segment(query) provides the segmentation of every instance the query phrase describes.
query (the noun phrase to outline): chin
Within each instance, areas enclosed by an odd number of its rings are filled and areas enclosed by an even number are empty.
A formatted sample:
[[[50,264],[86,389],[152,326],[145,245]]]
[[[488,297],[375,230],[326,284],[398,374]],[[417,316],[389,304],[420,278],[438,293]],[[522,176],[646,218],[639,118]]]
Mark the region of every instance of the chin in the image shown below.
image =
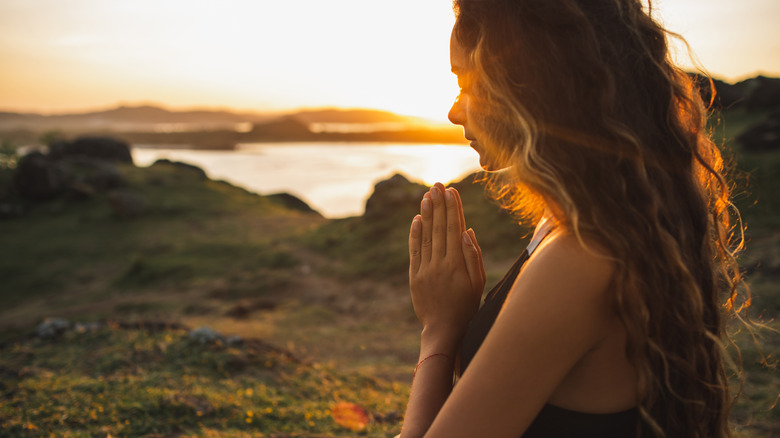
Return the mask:
[[[500,171],[506,169],[511,166],[505,165],[499,165],[496,161],[482,155],[480,157],[480,166],[484,171],[491,172],[495,172]]]

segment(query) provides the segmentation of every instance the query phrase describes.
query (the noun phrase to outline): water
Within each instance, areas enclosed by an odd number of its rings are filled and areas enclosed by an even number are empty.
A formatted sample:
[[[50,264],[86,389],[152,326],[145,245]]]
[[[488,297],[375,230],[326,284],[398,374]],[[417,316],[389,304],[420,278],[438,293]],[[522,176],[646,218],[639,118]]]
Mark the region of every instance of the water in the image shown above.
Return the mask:
[[[361,215],[375,184],[399,172],[411,180],[430,185],[437,181],[445,183],[459,179],[478,169],[478,156],[470,147],[455,145],[407,144],[299,143],[255,143],[238,145],[236,151],[211,151],[180,149],[166,149],[136,146],[131,150],[135,163],[140,166],[146,166],[161,158],[189,163],[200,167],[213,179],[221,179],[260,194],[287,192],[300,198],[324,216],[334,218]]]

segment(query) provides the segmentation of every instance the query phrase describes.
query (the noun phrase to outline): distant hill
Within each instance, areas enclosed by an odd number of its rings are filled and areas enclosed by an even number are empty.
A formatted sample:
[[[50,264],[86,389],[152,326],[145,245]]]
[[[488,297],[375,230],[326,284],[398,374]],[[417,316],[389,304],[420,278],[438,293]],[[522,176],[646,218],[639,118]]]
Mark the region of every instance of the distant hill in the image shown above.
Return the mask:
[[[345,123],[360,124],[383,123],[425,123],[420,119],[402,116],[386,111],[367,109],[340,109],[336,108],[316,109],[307,109],[285,114],[237,112],[226,110],[197,110],[177,111],[149,105],[140,106],[124,106],[102,111],[48,115],[30,113],[0,112],[0,130],[23,129],[37,130],[58,129],[65,131],[97,128],[131,132],[150,130],[150,126],[165,124],[185,124],[195,128],[199,126],[209,128],[224,128],[243,123],[266,123],[281,117],[293,117],[304,124],[319,123]]]
[[[315,109],[300,110],[288,115],[306,123],[358,123],[362,124],[371,123],[409,123],[412,118],[385,111],[369,109],[351,109],[329,108]]]
[[[305,109],[283,114],[236,112],[225,110],[200,110],[174,111],[155,106],[143,105],[139,106],[123,106],[103,111],[49,115],[29,113],[0,112],[0,139],[16,144],[26,144],[38,142],[42,136],[56,132],[58,136],[72,137],[79,135],[111,135],[135,144],[174,144],[191,145],[196,148],[230,149],[237,142],[290,141],[382,141],[405,142],[463,142],[460,128],[432,123],[420,118],[403,116],[389,112],[371,109],[341,109],[337,108]]]
[[[726,109],[743,108],[749,110],[772,110],[780,107],[780,78],[771,78],[759,75],[733,84],[714,78],[712,80],[716,93],[713,104],[716,109]],[[701,89],[703,98],[706,103],[713,99],[708,78],[696,73],[691,73],[695,80]]]
[[[80,134],[98,131],[119,132],[162,132],[225,129],[234,129],[238,124],[263,122],[272,119],[275,115],[270,115],[213,110],[173,111],[153,106],[145,105],[143,106],[123,106],[103,111],[48,115],[29,113],[0,112],[0,131],[28,131],[39,133],[55,130],[68,134]]]

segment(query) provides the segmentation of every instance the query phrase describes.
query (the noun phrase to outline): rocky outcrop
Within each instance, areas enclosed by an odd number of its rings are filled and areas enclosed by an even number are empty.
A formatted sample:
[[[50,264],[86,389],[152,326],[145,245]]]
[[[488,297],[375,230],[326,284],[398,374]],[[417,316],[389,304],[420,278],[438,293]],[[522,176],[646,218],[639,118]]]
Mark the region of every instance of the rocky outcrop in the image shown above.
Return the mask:
[[[167,159],[157,159],[151,166],[171,166],[179,168],[191,173],[191,174],[195,175],[197,179],[202,180],[208,179],[207,175],[205,171],[199,167],[186,163],[174,161]]]
[[[59,165],[40,152],[33,152],[20,159],[14,174],[13,181],[17,191],[21,196],[36,200],[44,200],[51,199],[60,195],[66,190],[68,177]]]
[[[102,161],[133,164],[133,161],[129,145],[122,141],[113,138],[105,137],[80,137],[71,142],[63,141],[57,141],[50,145],[50,157],[55,160],[63,159],[71,157],[80,157],[98,159]]]
[[[390,179],[382,181],[376,184],[373,193],[367,201],[363,218],[369,221],[380,220],[389,216],[394,216],[399,213],[410,218],[414,216],[419,210],[420,201],[427,190],[425,186],[408,181],[405,177],[399,174],[395,174]]]
[[[288,193],[277,193],[275,194],[267,195],[266,198],[289,209],[309,213],[314,213],[321,216],[321,214],[312,208],[306,203],[302,200]]]
[[[49,154],[45,155],[39,152],[33,152],[20,159],[14,174],[13,180],[16,190],[22,197],[34,200],[48,200],[62,195],[66,195],[74,199],[80,199],[91,196],[96,192],[116,188],[124,185],[124,180],[116,165],[111,162],[83,155],[61,156]]]
[[[122,186],[125,182],[116,165],[110,162],[98,159],[82,156],[75,156],[64,160],[60,163],[64,171],[70,180],[71,184],[85,184],[99,191],[110,189]]]
[[[100,138],[83,138],[70,142],[60,141],[52,143],[48,155],[37,151],[27,154],[20,159],[12,177],[11,186],[7,191],[14,194],[14,198],[0,205],[0,217],[18,217],[32,204],[28,201],[44,201],[60,198],[71,200],[79,200],[91,198],[100,193],[106,193],[110,207],[116,216],[123,218],[135,217],[147,211],[148,203],[141,194],[127,191],[117,191],[127,184],[118,167],[119,163],[132,163],[128,146],[124,143],[112,139]],[[195,168],[201,173],[206,177],[202,170]]]

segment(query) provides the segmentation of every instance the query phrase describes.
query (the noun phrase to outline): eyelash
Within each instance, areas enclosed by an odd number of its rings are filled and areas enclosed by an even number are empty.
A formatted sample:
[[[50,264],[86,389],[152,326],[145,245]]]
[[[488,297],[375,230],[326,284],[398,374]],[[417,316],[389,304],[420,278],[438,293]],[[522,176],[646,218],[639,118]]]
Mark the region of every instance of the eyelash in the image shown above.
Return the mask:
[[[468,91],[468,84],[465,78],[459,77],[458,78],[458,85],[460,93],[458,94],[463,94],[463,93]]]

